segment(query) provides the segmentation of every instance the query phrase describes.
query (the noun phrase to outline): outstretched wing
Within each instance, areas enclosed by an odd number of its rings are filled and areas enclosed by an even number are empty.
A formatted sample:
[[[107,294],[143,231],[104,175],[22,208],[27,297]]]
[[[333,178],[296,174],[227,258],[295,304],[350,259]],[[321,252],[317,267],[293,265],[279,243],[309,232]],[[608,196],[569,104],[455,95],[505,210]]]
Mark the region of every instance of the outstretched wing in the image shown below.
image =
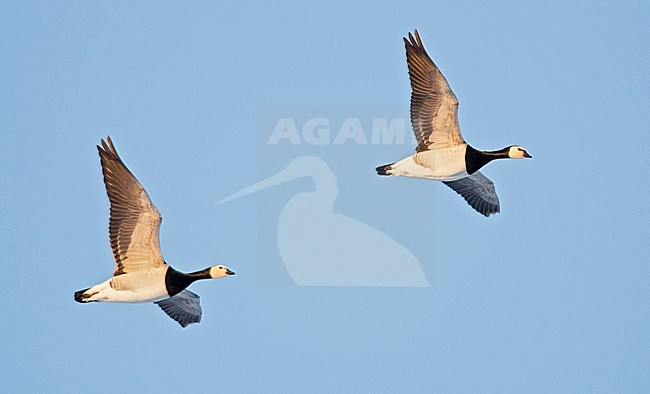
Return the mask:
[[[159,245],[159,231],[162,218],[143,187],[125,165],[119,156],[110,138],[107,136],[107,142],[101,140],[101,147],[97,146],[99,152],[105,184],[110,203],[110,212],[109,233],[110,241],[116,263],[115,276],[122,274],[162,266],[164,262]]]
[[[188,290],[184,290],[179,293],[169,298],[156,302],[155,303],[170,317],[179,323],[183,328],[193,323],[198,323],[201,321],[202,311],[200,305],[200,297],[196,294]]]
[[[500,207],[499,200],[493,182],[479,171],[471,175],[454,181],[443,182],[459,194],[477,211],[487,217],[493,214],[500,212]]]
[[[408,69],[412,91],[410,112],[413,130],[418,143],[417,152],[425,151],[434,148],[439,148],[455,146],[464,143],[460,130],[458,119],[458,101],[443,75],[424,49],[419,34],[416,29],[414,38],[410,32],[408,39],[404,38],[406,49]]]

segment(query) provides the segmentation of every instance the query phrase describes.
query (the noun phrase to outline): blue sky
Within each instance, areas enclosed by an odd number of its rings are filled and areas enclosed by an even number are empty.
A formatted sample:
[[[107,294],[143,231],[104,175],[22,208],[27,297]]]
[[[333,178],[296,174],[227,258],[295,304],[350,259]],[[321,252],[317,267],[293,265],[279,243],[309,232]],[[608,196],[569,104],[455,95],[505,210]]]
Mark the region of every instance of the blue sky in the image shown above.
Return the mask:
[[[649,301],[648,114],[650,106],[650,7],[647,2],[348,2],[344,4],[175,2],[44,2],[10,1],[0,4],[0,87],[0,218],[0,245],[4,263],[0,283],[2,311],[0,366],[5,391],[93,391],[302,392],[307,391],[534,392],[644,392],[650,384]],[[496,182],[503,213],[487,219],[472,211],[456,194],[433,181],[377,178],[373,167],[410,155],[412,146],[382,145],[348,146],[328,153],[341,190],[333,208],[390,235],[418,258],[431,288],[298,287],[280,279],[268,286],[264,264],[278,262],[255,238],[276,230],[259,222],[259,212],[275,212],[264,200],[285,198],[312,186],[304,179],[221,206],[214,202],[258,180],[259,168],[285,166],[258,153],[258,115],[274,108],[314,111],[323,108],[402,109],[407,116],[409,90],[402,36],[417,27],[428,51],[441,68],[460,101],[460,121],[465,139],[479,149],[497,149],[514,143],[526,146],[534,160],[492,163],[483,171]],[[179,270],[190,271],[221,262],[237,272],[236,277],[193,285],[192,290],[202,295],[203,323],[183,330],[153,305],[75,304],[72,292],[106,279],[114,269],[107,234],[108,209],[95,144],[109,133],[127,164],[141,180],[164,217],[160,240],[166,260]],[[331,269],[346,275],[345,262],[331,261]]]

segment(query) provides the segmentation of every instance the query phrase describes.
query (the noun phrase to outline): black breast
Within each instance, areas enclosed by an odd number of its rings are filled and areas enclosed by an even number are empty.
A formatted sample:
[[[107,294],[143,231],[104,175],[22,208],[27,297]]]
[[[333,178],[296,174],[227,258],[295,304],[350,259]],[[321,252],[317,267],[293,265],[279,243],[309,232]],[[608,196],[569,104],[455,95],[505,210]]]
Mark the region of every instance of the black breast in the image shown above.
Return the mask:
[[[471,175],[477,171],[488,163],[496,158],[490,155],[485,154],[485,153],[475,149],[467,144],[467,147],[465,157],[465,163],[467,172]]]
[[[188,287],[192,283],[196,280],[174,269],[170,266],[166,272],[165,281],[166,290],[170,297],[175,295],[179,293]]]

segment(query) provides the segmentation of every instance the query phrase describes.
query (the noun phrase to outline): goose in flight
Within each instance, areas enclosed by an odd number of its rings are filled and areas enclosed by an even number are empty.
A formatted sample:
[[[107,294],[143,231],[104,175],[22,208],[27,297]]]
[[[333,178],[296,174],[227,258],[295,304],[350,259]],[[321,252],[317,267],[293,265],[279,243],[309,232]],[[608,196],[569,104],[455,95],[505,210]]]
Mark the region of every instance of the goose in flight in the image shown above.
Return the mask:
[[[378,175],[401,176],[439,180],[461,195],[475,210],[486,216],[500,212],[500,205],[493,182],[478,170],[493,160],[507,158],[513,159],[532,158],[523,147],[514,145],[495,151],[480,151],[467,144],[461,135],[458,119],[458,100],[439,69],[428,55],[416,29],[414,37],[410,32],[408,39],[404,38],[410,82],[412,88],[410,109],[411,123],[418,145],[414,154],[400,161],[376,167]]]
[[[235,274],[224,265],[215,265],[200,271],[187,274],[175,270],[164,261],[159,244],[159,233],[162,217],[143,187],[122,161],[116,150],[110,137],[105,141],[101,139],[101,146],[97,146],[99,152],[104,180],[110,203],[109,237],[116,265],[113,277],[101,283],[86,289],[75,292],[74,299],[79,303],[98,302],[122,302],[137,303],[154,302],[170,317],[184,327],[190,324],[200,322],[202,313],[198,295],[186,289],[192,282],[203,279],[214,279]]]

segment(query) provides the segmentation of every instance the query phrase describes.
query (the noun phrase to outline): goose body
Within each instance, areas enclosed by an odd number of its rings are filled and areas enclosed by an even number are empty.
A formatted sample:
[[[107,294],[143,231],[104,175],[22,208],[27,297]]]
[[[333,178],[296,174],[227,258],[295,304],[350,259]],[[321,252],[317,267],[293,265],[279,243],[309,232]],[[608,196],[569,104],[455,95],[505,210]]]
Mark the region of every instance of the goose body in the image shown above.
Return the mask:
[[[419,152],[400,161],[390,165],[390,169],[385,169],[388,175],[430,179],[441,181],[452,181],[468,176],[465,160],[466,145],[460,145],[451,147]]]
[[[416,29],[415,37],[409,33],[409,39],[404,38],[410,81],[412,90],[410,116],[417,143],[416,153],[397,162],[377,167],[376,171],[380,175],[421,178],[441,181],[461,195],[474,209],[486,216],[500,212],[500,205],[493,182],[478,170],[493,160],[504,158],[531,158],[524,148],[514,145],[495,151],[483,151],[475,149],[466,143],[461,134],[458,119],[458,101],[442,73],[428,55]]]
[[[112,277],[105,281],[86,290],[75,293],[75,299],[79,302],[114,302],[137,303],[155,302],[170,297],[165,285],[165,275],[169,266],[160,266],[162,267],[153,268]]]
[[[92,287],[75,292],[74,299],[81,303],[95,302],[156,303],[166,313],[184,327],[192,323],[199,323],[202,314],[199,296],[185,289],[194,281],[204,279],[214,279],[235,274],[223,265],[216,265],[203,270],[187,274],[175,270],[164,261],[159,245],[159,231],[162,217],[142,186],[121,160],[109,136],[106,143],[103,139],[98,147],[107,192],[111,205],[111,214],[109,228],[109,234],[116,265],[113,277]]]

